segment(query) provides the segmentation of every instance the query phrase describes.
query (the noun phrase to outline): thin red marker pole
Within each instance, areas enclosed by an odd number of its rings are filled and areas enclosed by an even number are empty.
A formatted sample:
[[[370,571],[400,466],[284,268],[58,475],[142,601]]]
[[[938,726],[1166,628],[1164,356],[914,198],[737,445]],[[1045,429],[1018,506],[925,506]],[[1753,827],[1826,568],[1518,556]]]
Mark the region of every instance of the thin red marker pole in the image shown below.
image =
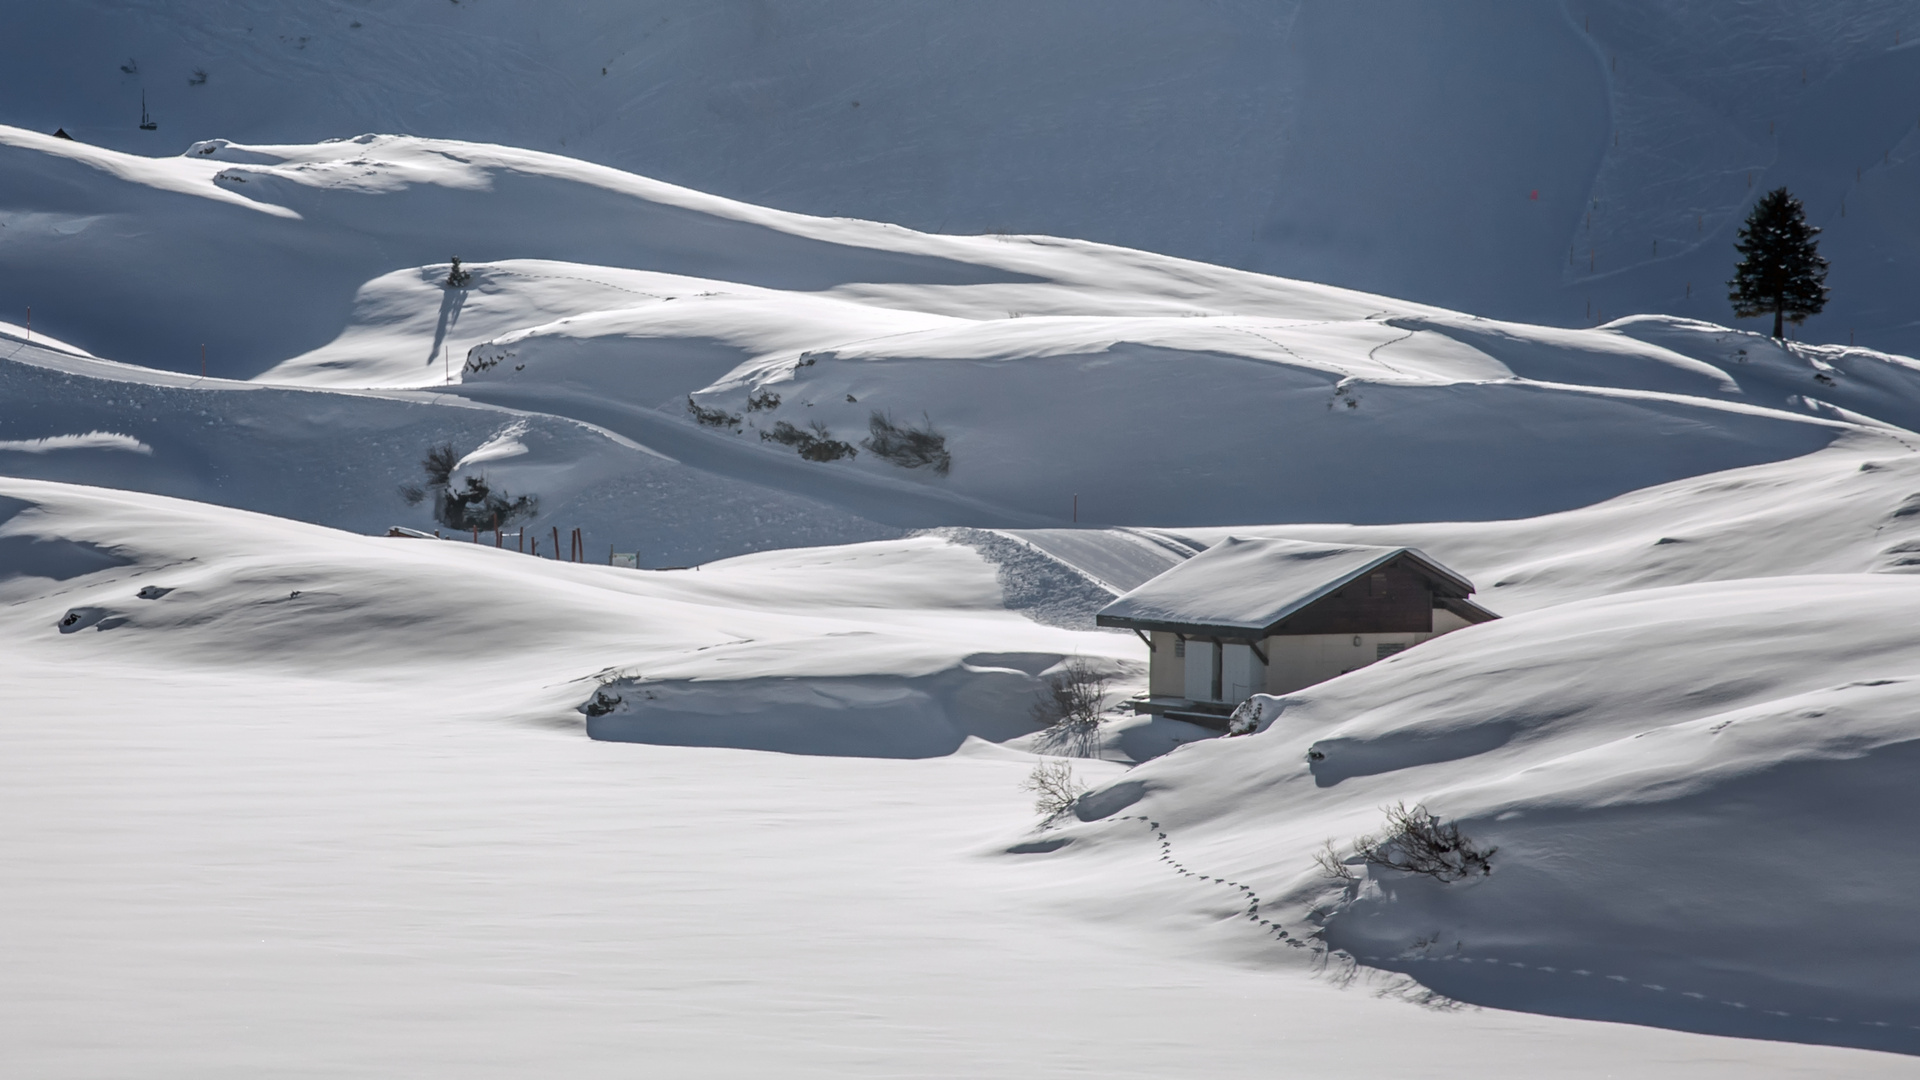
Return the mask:
[[[553,549],[554,553],[553,557],[555,561],[559,561],[558,549],[559,539],[557,525],[552,528]]]

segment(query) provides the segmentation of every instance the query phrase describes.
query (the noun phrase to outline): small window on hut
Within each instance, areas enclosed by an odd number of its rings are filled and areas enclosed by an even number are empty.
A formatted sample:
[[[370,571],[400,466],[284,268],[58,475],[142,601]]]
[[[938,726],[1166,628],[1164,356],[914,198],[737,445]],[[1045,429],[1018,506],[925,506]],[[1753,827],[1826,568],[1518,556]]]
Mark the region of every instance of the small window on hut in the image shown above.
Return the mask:
[[[1376,660],[1383,660],[1405,650],[1408,646],[1402,643],[1381,643],[1376,646]]]
[[[1174,654],[1176,658],[1184,658],[1186,654],[1186,642],[1184,638],[1176,638],[1174,646]]]

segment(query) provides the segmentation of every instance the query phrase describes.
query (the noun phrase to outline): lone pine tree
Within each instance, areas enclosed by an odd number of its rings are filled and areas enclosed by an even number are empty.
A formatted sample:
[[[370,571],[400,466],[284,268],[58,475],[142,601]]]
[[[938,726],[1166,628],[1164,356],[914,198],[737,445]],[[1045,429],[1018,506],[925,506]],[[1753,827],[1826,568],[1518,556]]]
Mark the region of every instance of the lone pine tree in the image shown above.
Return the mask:
[[[1736,248],[1742,257],[1729,284],[1731,301],[1737,317],[1755,317],[1770,312],[1774,315],[1773,338],[1783,337],[1783,319],[1797,324],[1823,309],[1829,293],[1824,284],[1828,263],[1818,253],[1815,237],[1821,230],[1806,223],[1801,202],[1783,186],[1764,195],[1756,203],[1738,235]]]

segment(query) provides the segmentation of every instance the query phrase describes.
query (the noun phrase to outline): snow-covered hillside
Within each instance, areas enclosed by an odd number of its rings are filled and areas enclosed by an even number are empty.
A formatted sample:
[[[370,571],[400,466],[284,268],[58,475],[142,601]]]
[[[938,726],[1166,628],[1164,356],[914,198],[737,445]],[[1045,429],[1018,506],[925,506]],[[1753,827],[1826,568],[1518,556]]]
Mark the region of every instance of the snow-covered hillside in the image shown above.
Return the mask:
[[[377,130],[537,147],[788,210],[894,221],[933,232],[1062,234],[1359,288],[1510,319],[1571,326],[1649,309],[1724,322],[1733,230],[1754,195],[1783,183],[1803,194],[1835,262],[1833,307],[1806,327],[1808,339],[1920,350],[1906,298],[1915,293],[1913,199],[1920,16],[1899,0],[1783,5],[1756,0],[1575,0],[1535,5],[1342,4],[1248,0],[1176,8],[1147,0],[885,4],[563,0],[534,7],[483,0],[448,4],[78,1],[16,11],[0,72],[0,121],[142,154],[173,154],[194,139],[315,140]],[[54,310],[14,256],[0,259],[1,303]],[[158,129],[138,129],[143,93]]]
[[[1330,1073],[1430,1059],[1427,1075],[1902,1076],[1910,1059],[1829,1048],[1726,1039],[1501,1011],[1427,1011],[1302,977],[1286,962],[1223,963],[1194,947],[1240,927],[1196,922],[1148,848],[1117,844],[1101,867],[1032,853],[1023,754],[971,739],[952,755],[917,761],[588,742],[577,707],[616,672],[728,686],[779,674],[882,691],[943,670],[990,687],[1072,652],[1121,659],[1132,638],[1047,629],[1003,610],[994,570],[964,547],[929,539],[780,553],[664,575],[556,564],[451,543],[366,537],[141,494],[6,479],[0,530],[3,746],[9,884],[0,894],[9,959],[0,995],[14,1024],[0,1051],[9,1071],[46,1076],[292,1071],[323,1075],[628,1075],[637,1057],[666,1074],[874,1076],[1271,1074],[1275,1059]],[[1081,761],[1087,779],[1117,778],[1118,765]],[[1259,748],[1261,738],[1208,745],[1208,755]]]
[[[1755,1037],[1917,1050],[1911,960],[1917,947],[1906,910],[1917,853],[1901,827],[1914,769],[1913,683],[1920,647],[1910,616],[1920,585],[1907,577],[1836,575],[1738,581],[1648,590],[1571,603],[1475,627],[1287,698],[1256,697],[1261,733],[1185,747],[1086,799],[1057,859],[1086,846],[1093,868],[1171,853],[1155,897],[1211,920],[1211,946],[1250,958],[1284,952],[1289,938],[1340,950],[1369,968],[1410,973],[1426,987],[1460,1001]],[[1383,805],[1422,805],[1492,853],[1492,874],[1449,883],[1359,864],[1346,885],[1313,861],[1324,842],[1349,859],[1356,836],[1381,831]],[[1127,918],[1123,905],[1105,903],[1102,918]]]
[[[450,440],[462,456],[502,437],[516,414],[416,408],[456,397],[591,425],[560,425],[624,464],[560,470],[551,453],[485,453],[473,466],[544,500],[539,529],[587,527],[590,550],[646,545],[674,562],[766,547],[767,529],[728,519],[757,498],[657,478],[715,475],[764,489],[799,543],[886,535],[884,527],[1102,522],[1183,527],[1305,521],[1478,520],[1565,510],[1682,477],[1805,455],[1850,432],[1905,450],[1898,427],[1920,419],[1920,367],[1904,358],[1857,348],[1794,346],[1683,319],[1637,318],[1579,332],[1488,321],[1399,301],[1080,242],[1033,237],[941,237],[870,222],[810,218],[741,204],[557,156],[490,146],[394,138],[261,148],[206,141],[179,158],[150,159],[14,130],[0,132],[6,174],[51,210],[17,219],[12,241],[36,252],[36,278],[85,311],[101,311],[103,280],[141,296],[70,339],[98,355],[196,372],[202,339],[211,371],[336,390],[372,388],[414,418],[408,434],[354,448],[384,458],[352,471],[356,500],[328,505],[271,477],[314,450],[290,446],[236,465],[219,501],[363,530],[407,517],[394,492],[427,444]],[[63,378],[64,404],[19,413],[19,439],[110,429],[157,447],[180,436],[166,405]],[[40,454],[13,467],[28,474],[199,495],[218,451],[202,446],[160,449],[136,470]],[[306,414],[330,395],[263,390],[248,403]],[[189,275],[144,270],[209,242],[218,248]],[[462,239],[471,281],[456,289],[435,252]],[[311,419],[253,427],[245,438],[296,439]],[[12,377],[39,385],[46,357],[21,349]],[[883,453],[887,437],[931,440],[921,456]],[[673,524],[715,508],[707,538]],[[622,471],[623,495],[592,485]],[[71,375],[83,360],[54,358]]]
[[[1828,235],[1837,265],[1896,242],[1908,67],[1903,10],[1863,1],[1812,14],[1739,3],[1532,9],[1219,5],[1204,11],[1080,5],[868,8],[855,35],[845,5],[355,4],[174,6],[86,0],[28,12],[0,85],[47,84],[1,107],[0,178],[0,355],[0,803],[22,827],[0,842],[14,885],[0,891],[8,1070],[28,1074],[625,1075],[636,1061],[685,1075],[1270,1075],[1279,1060],[1312,1072],[1459,1075],[1906,1075],[1917,1053],[1906,839],[1920,554],[1920,361],[1862,345],[1782,343],[1724,325],[1711,285],[1747,188],[1804,176],[1815,213],[1845,187],[1851,214]],[[1091,624],[1104,603],[1231,535],[1415,545],[1471,578],[1502,617],[1290,696],[1256,699],[1248,738],[1111,710],[1145,685],[1146,646]],[[1333,864],[1398,801],[1424,805],[1492,849],[1492,874],[1449,884]],[[1020,784],[1065,743],[1039,710],[1067,669],[1110,680],[1071,818],[1038,828]],[[1891,261],[1809,335],[1858,315],[1893,340],[1907,270]],[[145,85],[161,132],[109,133],[101,119]],[[1012,232],[983,217],[1012,208],[1074,238]],[[492,495],[493,517],[446,513],[459,484]],[[1829,184],[1836,163],[1885,142],[1851,186]],[[1061,101],[1121,87],[1093,125]]]

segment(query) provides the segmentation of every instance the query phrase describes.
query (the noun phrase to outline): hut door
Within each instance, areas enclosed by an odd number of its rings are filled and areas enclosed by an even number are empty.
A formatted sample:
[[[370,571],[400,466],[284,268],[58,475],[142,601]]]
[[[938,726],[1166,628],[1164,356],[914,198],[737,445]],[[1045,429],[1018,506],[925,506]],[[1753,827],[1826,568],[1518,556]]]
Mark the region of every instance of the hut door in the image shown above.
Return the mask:
[[[1244,701],[1265,687],[1264,667],[1249,645],[1237,643],[1223,645],[1222,670],[1222,688],[1224,693],[1220,700],[1236,704]]]
[[[1214,643],[1197,639],[1188,639],[1185,650],[1184,695],[1188,700],[1201,701],[1216,700],[1216,673],[1220,671],[1218,654],[1219,646]]]

